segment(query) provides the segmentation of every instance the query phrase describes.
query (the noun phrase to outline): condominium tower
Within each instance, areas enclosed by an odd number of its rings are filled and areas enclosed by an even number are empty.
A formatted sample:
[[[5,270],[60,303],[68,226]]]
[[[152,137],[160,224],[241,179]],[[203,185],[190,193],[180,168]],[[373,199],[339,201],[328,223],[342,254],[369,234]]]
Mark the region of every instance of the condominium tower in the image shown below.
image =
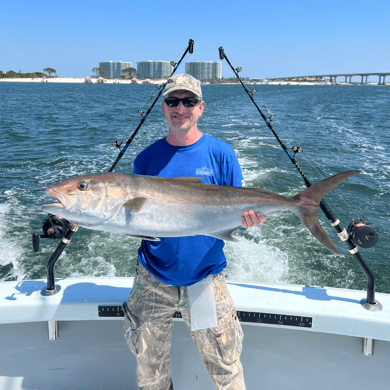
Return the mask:
[[[122,70],[133,66],[131,62],[124,62],[120,61],[116,62],[110,61],[108,62],[99,62],[99,67],[102,71],[104,76],[107,77],[117,79],[115,78],[119,78],[122,74]]]
[[[152,61],[148,60],[150,61],[145,61],[137,62],[137,72],[141,77],[146,78],[162,78],[169,77],[172,72],[172,67],[169,61]]]
[[[210,61],[208,62],[186,62],[185,69],[186,73],[191,75],[199,80],[212,80],[221,79],[222,75],[222,62],[214,62]]]

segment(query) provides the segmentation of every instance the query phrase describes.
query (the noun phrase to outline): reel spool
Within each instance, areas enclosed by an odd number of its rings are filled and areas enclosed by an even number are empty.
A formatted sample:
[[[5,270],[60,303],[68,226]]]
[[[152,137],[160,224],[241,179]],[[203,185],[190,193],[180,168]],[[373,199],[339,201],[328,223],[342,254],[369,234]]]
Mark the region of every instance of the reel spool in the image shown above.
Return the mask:
[[[354,220],[348,227],[347,232],[354,244],[359,246],[363,248],[371,248],[377,244],[378,238],[378,229],[371,226],[372,225],[363,220]]]
[[[35,232],[32,237],[34,251],[37,252],[39,251],[39,238],[62,239],[65,235],[71,226],[70,222],[68,220],[49,214],[48,217],[42,220],[42,225],[43,223],[42,229],[44,234],[40,235]]]

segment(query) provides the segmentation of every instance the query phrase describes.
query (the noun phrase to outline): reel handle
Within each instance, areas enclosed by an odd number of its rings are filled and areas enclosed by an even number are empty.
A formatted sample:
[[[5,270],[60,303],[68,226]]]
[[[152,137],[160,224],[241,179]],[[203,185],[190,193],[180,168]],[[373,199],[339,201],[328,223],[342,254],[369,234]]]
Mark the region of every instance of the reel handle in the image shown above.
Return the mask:
[[[40,235],[36,232],[33,233],[32,238],[33,249],[35,252],[39,252],[39,239],[41,238],[58,239],[62,239],[66,234],[71,227],[70,222],[65,219],[57,217],[51,214],[49,214],[46,218],[42,220],[42,225],[43,223],[42,229],[44,234]]]
[[[40,239],[39,233],[34,232],[32,236],[32,238],[33,248],[34,252],[38,252],[39,250],[39,237]]]

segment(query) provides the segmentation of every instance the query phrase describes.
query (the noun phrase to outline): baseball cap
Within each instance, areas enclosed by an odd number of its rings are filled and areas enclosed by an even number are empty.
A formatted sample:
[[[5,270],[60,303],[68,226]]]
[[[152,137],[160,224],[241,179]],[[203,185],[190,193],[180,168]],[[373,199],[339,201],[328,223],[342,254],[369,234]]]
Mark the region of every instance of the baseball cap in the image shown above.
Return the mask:
[[[186,74],[179,74],[169,78],[165,87],[164,93],[163,95],[164,97],[169,94],[177,90],[185,90],[194,93],[198,98],[202,99],[202,95],[201,88],[199,80],[196,79],[190,75]]]

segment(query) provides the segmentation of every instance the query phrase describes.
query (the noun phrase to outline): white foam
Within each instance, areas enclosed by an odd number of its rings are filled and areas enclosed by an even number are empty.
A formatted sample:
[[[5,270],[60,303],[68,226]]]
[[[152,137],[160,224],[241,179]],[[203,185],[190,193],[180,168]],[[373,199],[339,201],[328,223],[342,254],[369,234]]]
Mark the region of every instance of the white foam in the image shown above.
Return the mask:
[[[19,260],[23,255],[23,251],[16,237],[10,238],[8,216],[13,210],[13,205],[10,203],[4,203],[0,205],[0,266],[4,267],[12,263],[12,268],[5,276],[0,279],[0,281],[13,280],[23,280],[23,272]],[[11,190],[4,192],[8,195],[12,195],[15,193]]]
[[[251,282],[258,282],[281,283],[285,282],[286,275],[288,271],[288,255],[272,245],[272,240],[260,239],[261,233],[261,227],[251,228],[251,234],[257,238],[238,237],[239,241],[234,243],[226,242],[224,250],[227,260],[226,274],[228,279],[233,280],[237,280]]]

